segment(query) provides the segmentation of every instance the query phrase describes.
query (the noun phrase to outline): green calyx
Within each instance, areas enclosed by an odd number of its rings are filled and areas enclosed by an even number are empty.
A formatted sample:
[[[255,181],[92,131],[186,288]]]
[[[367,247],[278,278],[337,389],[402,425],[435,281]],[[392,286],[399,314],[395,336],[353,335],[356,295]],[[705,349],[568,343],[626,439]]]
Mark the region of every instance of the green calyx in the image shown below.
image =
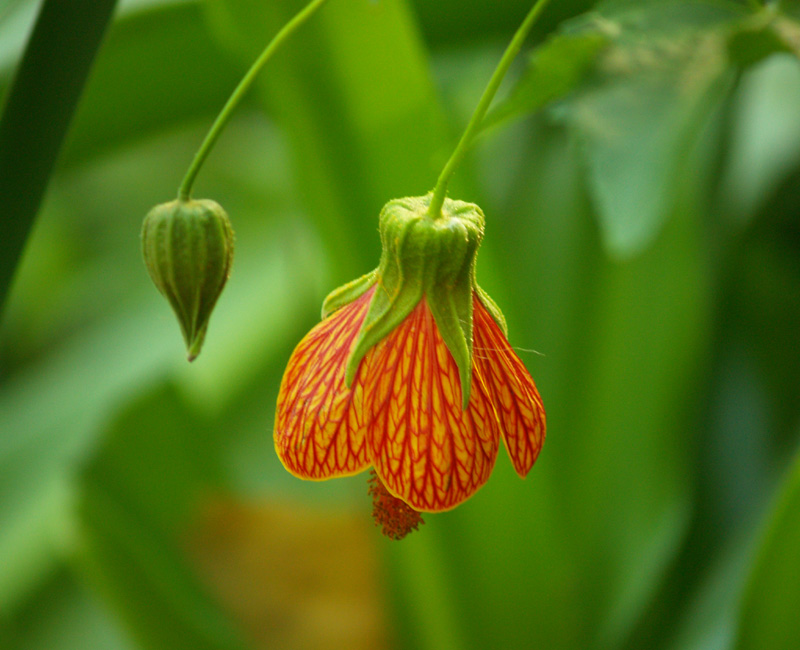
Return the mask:
[[[153,207],[144,220],[142,230],[142,247],[145,264],[156,287],[168,300],[178,319],[187,348],[189,362],[194,360],[200,352],[213,308],[230,274],[233,259],[234,233],[226,213],[216,202],[209,200],[184,200],[180,199]]]
[[[484,232],[484,216],[478,205],[446,199],[438,217],[429,216],[430,194],[423,196],[393,200],[385,205],[380,216],[380,232],[383,249],[380,264],[377,270],[339,289],[329,296],[323,308],[324,313],[353,300],[375,284],[375,291],[367,314],[346,366],[346,384],[351,386],[360,363],[367,351],[392,332],[424,298],[433,315],[438,329],[459,369],[463,408],[467,407],[470,393],[472,358],[473,291],[480,291],[475,281],[475,260]]]
[[[327,296],[323,303],[322,310],[322,318],[325,318],[338,309],[352,302],[368,290],[375,282],[377,277],[378,269],[376,269],[336,289]]]

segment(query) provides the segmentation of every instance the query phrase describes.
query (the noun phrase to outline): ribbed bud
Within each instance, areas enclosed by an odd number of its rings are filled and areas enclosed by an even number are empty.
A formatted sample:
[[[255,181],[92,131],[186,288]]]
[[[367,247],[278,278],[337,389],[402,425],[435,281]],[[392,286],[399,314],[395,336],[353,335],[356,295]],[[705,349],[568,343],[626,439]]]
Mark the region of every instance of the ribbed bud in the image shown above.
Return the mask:
[[[177,200],[154,207],[145,217],[142,229],[142,247],[144,260],[150,275],[157,288],[168,300],[178,319],[187,348],[189,361],[194,360],[200,352],[212,310],[229,276],[233,259],[234,235],[229,219],[223,208],[211,199],[197,200]]]

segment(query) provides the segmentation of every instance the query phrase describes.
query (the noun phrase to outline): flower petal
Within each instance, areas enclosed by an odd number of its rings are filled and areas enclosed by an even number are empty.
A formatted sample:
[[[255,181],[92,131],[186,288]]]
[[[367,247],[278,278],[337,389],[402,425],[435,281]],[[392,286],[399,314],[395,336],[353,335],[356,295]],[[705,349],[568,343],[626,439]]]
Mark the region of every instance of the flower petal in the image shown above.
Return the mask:
[[[462,411],[459,371],[436,326],[432,313],[423,299],[400,325],[368,353],[369,364],[364,376],[365,407],[369,423],[367,441],[374,467],[388,490],[417,510],[431,512],[451,509],[469,497],[487,481],[496,459],[499,445],[499,428],[484,385],[473,377],[469,407]]]
[[[279,390],[274,433],[274,440],[277,454],[288,471],[301,478],[319,480],[358,473],[370,465],[365,438],[365,422],[363,416],[363,384],[360,378],[363,368],[358,372],[350,390],[345,386],[345,368],[348,356],[364,319],[374,289],[370,289],[354,301],[338,310],[314,327],[298,345],[291,356]]]
[[[522,362],[511,347],[502,331],[480,299],[474,296],[474,321],[473,364],[486,384],[497,415],[505,444],[515,469],[521,477],[525,477],[535,462],[545,439],[546,419],[543,403],[533,380]]]

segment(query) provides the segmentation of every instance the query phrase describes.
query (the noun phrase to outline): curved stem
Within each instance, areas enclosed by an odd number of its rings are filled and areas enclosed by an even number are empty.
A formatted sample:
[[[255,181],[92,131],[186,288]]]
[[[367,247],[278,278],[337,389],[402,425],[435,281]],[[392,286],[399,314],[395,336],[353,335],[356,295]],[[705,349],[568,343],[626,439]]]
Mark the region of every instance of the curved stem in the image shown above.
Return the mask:
[[[180,200],[185,201],[189,200],[193,184],[199,171],[236,107],[252,85],[260,71],[284,41],[294,33],[323,4],[328,0],[312,0],[281,29],[270,42],[242,79],[226,103],[210,129],[194,158],[181,184],[178,195]]]
[[[456,168],[468,150],[471,143],[478,131],[492,101],[508,69],[520,50],[533,25],[550,0],[537,0],[514,35],[492,76],[457,146],[440,174],[433,192],[428,212],[434,219],[441,217],[441,211],[446,195],[449,182]]]

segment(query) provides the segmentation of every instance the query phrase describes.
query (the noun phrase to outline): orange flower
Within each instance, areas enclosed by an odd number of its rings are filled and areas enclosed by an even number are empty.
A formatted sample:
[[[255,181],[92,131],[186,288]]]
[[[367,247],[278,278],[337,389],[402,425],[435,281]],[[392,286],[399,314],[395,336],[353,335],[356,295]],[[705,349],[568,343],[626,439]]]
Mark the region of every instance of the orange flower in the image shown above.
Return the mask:
[[[356,474],[372,466],[381,485],[373,489],[377,510],[387,511],[385,491],[417,512],[438,512],[453,508],[474,494],[488,479],[496,460],[501,436],[517,473],[524,478],[535,462],[545,438],[545,411],[533,380],[505,337],[502,315],[474,281],[474,273],[467,274],[468,322],[459,324],[472,335],[459,356],[445,340],[440,324],[442,295],[412,272],[402,272],[403,286],[386,288],[385,278],[391,279],[384,228],[384,256],[380,269],[343,289],[347,302],[312,329],[293,351],[279,391],[274,437],[277,453],[289,472],[304,479],[319,480]],[[381,292],[394,298],[405,291],[409,283],[418,286],[401,312],[402,318],[392,317],[391,308],[381,308]],[[414,522],[386,528],[385,516],[380,515],[388,535],[400,538]],[[372,342],[369,336],[388,319],[393,323]],[[458,282],[448,284],[447,303],[458,291]],[[418,245],[399,254],[401,269],[403,256],[410,250],[418,263]],[[466,263],[472,272],[477,244]],[[435,277],[441,281],[443,264],[438,263]],[[466,371],[458,364],[459,357],[470,362]],[[348,365],[356,362],[348,381]],[[413,213],[419,217],[420,206],[415,204]],[[394,308],[401,300],[387,302]],[[463,260],[452,268],[463,268]],[[359,359],[358,347],[365,348]]]

